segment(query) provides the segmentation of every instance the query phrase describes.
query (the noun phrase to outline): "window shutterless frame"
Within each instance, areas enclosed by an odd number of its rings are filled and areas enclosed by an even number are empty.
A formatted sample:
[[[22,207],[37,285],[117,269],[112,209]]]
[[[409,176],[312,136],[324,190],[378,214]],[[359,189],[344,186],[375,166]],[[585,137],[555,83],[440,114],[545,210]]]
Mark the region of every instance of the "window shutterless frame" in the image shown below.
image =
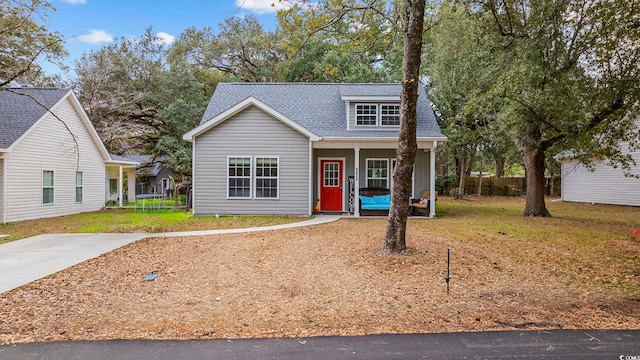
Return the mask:
[[[366,187],[372,187],[389,188],[389,158],[365,158],[366,168]]]
[[[252,169],[252,156],[245,156],[240,155],[236,156],[227,156],[227,177],[226,175],[227,182],[226,191],[227,199],[252,199],[252,187],[251,189],[252,179],[251,175]]]
[[[56,203],[55,202],[55,176],[54,171],[50,170],[42,170],[42,205],[52,204]]]
[[[380,127],[399,127],[400,123],[400,104],[380,104]]]
[[[360,127],[374,127],[378,126],[378,114],[379,110],[378,108],[378,104],[374,103],[355,103],[355,126]]]
[[[279,180],[280,170],[279,166],[280,162],[278,156],[263,156],[257,157],[254,157],[254,195],[253,193],[255,199],[279,199],[280,194],[279,190],[280,178]]]
[[[80,204],[83,200],[83,172],[81,171],[77,171],[76,173],[76,177],[75,198],[75,202]]]

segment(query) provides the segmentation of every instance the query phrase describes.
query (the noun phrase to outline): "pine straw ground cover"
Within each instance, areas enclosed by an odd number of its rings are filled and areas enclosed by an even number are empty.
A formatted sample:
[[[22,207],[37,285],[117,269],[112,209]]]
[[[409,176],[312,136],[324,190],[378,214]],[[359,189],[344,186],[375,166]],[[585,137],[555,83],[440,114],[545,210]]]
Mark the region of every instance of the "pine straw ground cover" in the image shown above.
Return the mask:
[[[549,203],[554,219],[522,218],[523,199],[485,198],[468,201],[439,200],[439,219],[410,219],[407,239],[411,250],[400,256],[380,255],[386,218],[342,219],[335,223],[295,229],[235,235],[145,239],[4,294],[0,295],[0,343],[93,339],[193,339],[267,337],[303,337],[323,335],[358,335],[362,334],[570,328],[593,329],[640,329],[640,240],[632,236],[633,227],[640,227],[640,208]],[[450,294],[446,294],[446,249],[452,249]],[[155,281],[142,281],[153,270],[159,275]]]

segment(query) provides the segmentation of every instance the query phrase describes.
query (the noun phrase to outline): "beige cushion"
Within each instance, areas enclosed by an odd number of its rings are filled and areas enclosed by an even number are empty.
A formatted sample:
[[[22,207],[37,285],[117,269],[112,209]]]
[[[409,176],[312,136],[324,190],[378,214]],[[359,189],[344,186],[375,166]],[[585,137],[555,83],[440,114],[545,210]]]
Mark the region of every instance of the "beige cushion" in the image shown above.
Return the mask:
[[[425,198],[430,199],[430,195],[431,191],[427,190],[424,190],[421,195],[421,198]],[[436,190],[435,195],[436,200],[438,196],[438,192]]]

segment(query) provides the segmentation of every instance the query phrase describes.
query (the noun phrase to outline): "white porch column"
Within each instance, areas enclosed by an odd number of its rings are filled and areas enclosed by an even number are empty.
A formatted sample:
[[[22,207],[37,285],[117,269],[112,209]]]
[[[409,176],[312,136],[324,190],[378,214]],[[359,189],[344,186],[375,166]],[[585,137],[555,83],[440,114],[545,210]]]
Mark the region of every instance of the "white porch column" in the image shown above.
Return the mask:
[[[127,169],[128,183],[128,196],[127,201],[129,202],[133,202],[135,201],[136,191],[136,170],[135,168],[131,169]]]
[[[119,207],[123,207],[123,166],[121,165],[119,166],[118,185],[118,191]]]
[[[359,208],[359,176],[360,148],[355,148],[354,151],[354,192],[355,190],[354,199],[354,217],[360,217]]]
[[[436,169],[435,165],[436,159],[435,155],[437,146],[437,141],[434,140],[432,147],[430,151],[430,195],[429,204],[430,212],[429,217],[433,219],[436,215],[435,210],[436,195],[435,197],[436,181]]]

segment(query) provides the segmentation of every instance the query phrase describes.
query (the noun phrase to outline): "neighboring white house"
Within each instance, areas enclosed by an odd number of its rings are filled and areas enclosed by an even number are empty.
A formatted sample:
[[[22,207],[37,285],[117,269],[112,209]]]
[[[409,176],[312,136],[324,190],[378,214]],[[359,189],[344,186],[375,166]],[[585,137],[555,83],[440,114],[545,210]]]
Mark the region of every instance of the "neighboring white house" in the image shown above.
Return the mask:
[[[562,178],[562,185],[561,196],[563,201],[621,205],[640,206],[640,178],[625,176],[624,170],[609,165],[606,161],[598,160],[594,162],[594,172],[588,169],[573,158],[569,152],[557,157],[561,160]],[[640,176],[640,151],[630,151],[628,144],[622,144],[623,154],[629,154],[635,161],[637,166],[631,170],[631,175]]]
[[[401,84],[253,83],[222,83],[217,86],[199,126],[183,136],[193,144],[193,163],[192,174],[194,214],[285,214],[310,215],[317,206],[321,212],[352,212],[359,217],[359,197],[354,195],[362,188],[392,188],[392,176],[398,144]],[[424,90],[419,90],[417,139],[418,147],[414,169],[413,196],[419,198],[423,190],[435,189],[435,148],[446,140],[439,127]],[[434,206],[429,215],[435,216]]]
[[[104,207],[109,191],[110,177],[115,177],[115,183],[121,195],[123,172],[130,171],[134,180],[136,163],[112,160],[72,90],[52,88],[23,88],[0,90],[0,219],[2,223],[72,214],[98,210]]]

